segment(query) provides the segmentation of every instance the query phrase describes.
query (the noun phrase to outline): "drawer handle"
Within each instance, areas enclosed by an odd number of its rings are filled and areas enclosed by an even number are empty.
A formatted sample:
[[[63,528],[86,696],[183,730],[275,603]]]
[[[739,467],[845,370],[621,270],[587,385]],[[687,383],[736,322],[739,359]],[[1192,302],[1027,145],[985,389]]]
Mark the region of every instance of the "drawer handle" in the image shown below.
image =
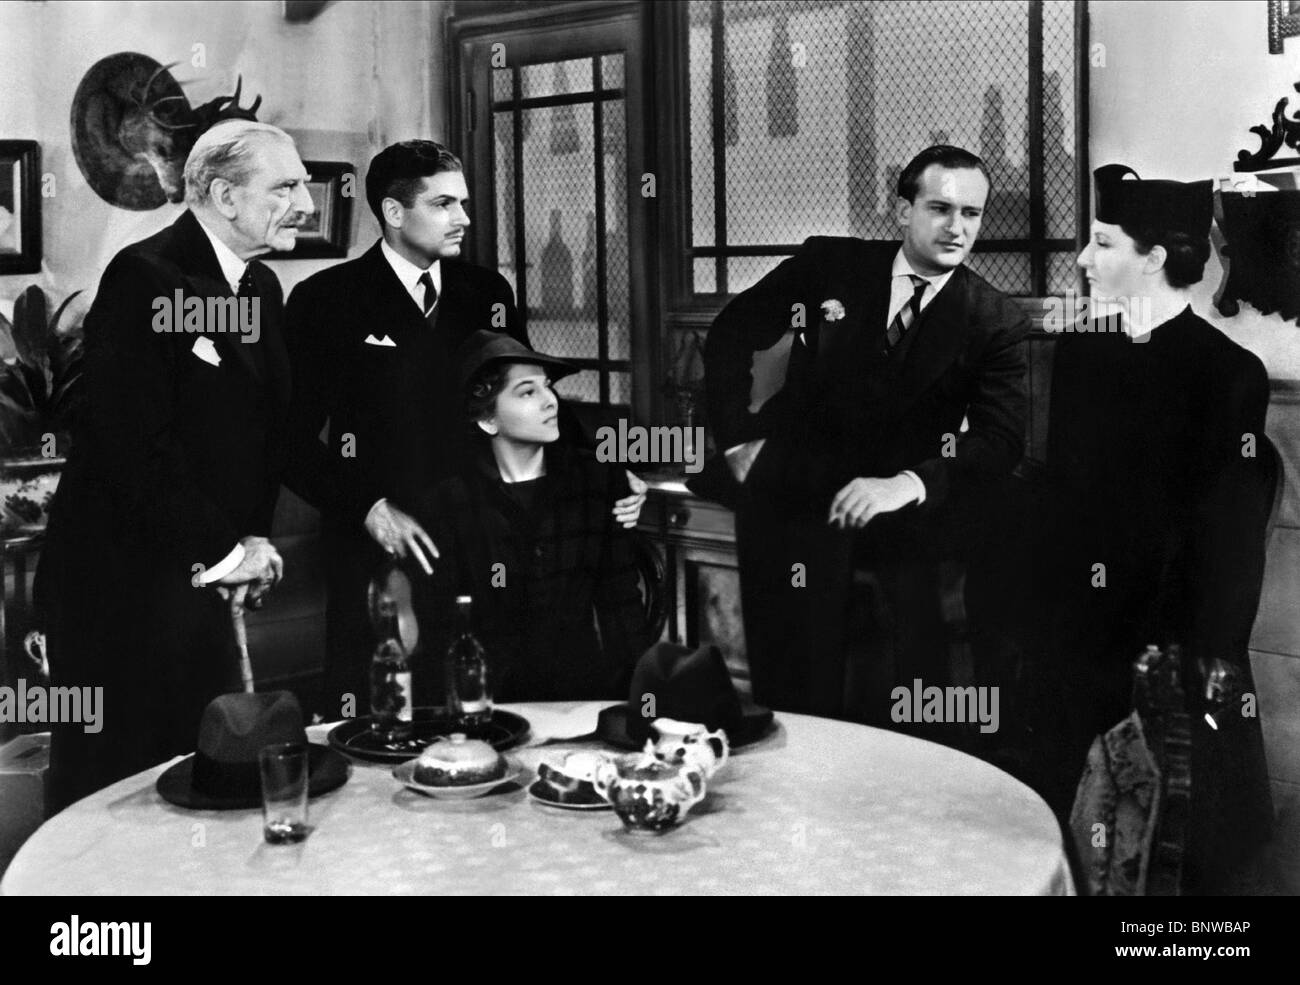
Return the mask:
[[[684,508],[674,511],[670,516],[670,525],[677,527],[681,527],[685,526],[689,519],[690,515],[690,510]]]

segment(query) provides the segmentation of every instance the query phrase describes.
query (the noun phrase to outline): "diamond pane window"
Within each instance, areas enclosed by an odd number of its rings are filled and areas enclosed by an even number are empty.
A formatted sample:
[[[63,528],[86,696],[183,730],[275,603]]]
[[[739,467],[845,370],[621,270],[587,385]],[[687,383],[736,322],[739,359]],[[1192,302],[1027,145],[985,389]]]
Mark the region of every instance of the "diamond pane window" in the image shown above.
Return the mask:
[[[583,369],[556,388],[566,397],[582,403],[623,406],[630,402],[632,361],[627,171],[627,115],[624,90],[624,54],[612,54],[496,69],[493,78],[492,126],[495,138],[495,173],[498,268],[513,286],[532,343],[537,350],[569,359]]]
[[[983,157],[994,184],[971,266],[1010,294],[1030,296],[1058,293],[1076,282],[1064,258],[1073,258],[1078,223],[1076,190],[1083,176],[1077,150],[1075,87],[1078,48],[1075,4],[1069,0],[983,0],[954,4],[907,0],[868,2],[828,0],[691,0],[688,8],[692,294],[728,294],[743,290],[811,235],[850,235],[877,240],[898,238],[894,211],[897,177],[907,161],[927,144],[951,142]]]

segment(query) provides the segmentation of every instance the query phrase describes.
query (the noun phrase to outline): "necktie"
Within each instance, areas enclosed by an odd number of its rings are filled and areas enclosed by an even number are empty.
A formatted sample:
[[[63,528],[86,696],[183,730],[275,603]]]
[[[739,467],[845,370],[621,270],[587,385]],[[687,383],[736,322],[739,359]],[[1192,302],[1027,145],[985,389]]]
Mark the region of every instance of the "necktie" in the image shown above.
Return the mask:
[[[921,299],[929,282],[925,279],[914,274],[909,276],[914,286],[914,292],[909,302],[902,307],[887,328],[886,339],[887,351],[891,351],[899,344],[919,315]]]
[[[257,291],[254,283],[251,264],[247,264],[239,282],[237,292],[237,297],[252,297],[257,296]]]
[[[438,298],[437,291],[434,285],[429,271],[425,271],[420,277],[418,283],[424,288],[424,295],[423,312],[426,319],[432,314]]]
[[[257,373],[265,373],[265,357],[262,346],[248,341],[255,336],[240,337],[239,350],[247,353]],[[239,282],[236,294],[238,299],[252,299],[260,297],[254,281],[251,262],[245,268]],[[248,306],[239,303],[240,330],[251,327],[251,323],[245,324],[244,318],[260,319],[259,301],[256,305],[250,301]],[[256,339],[261,337],[259,329]]]

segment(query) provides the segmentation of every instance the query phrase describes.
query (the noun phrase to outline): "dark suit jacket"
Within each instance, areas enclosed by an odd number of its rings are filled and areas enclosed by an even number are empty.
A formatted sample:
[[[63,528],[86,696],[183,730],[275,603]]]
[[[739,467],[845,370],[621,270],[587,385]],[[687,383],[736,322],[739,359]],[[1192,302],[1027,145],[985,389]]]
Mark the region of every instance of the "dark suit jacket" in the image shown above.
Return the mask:
[[[454,260],[441,262],[442,282],[436,325],[431,328],[385,259],[378,242],[362,256],[313,275],[295,288],[288,301],[286,334],[294,373],[294,394],[290,426],[293,439],[285,483],[322,511],[328,524],[358,527],[375,501],[384,496],[403,509],[444,476],[452,474],[467,433],[453,359],[459,345],[476,329],[503,331],[527,344],[508,282],[496,272]],[[394,346],[366,345],[367,337],[392,339]],[[355,457],[344,456],[344,439],[354,437]],[[327,420],[330,424],[328,441],[317,440]]]
[[[456,350],[469,335],[480,329],[503,331],[528,345],[509,284],[497,272],[454,260],[442,260],[442,286],[435,325],[428,324],[376,244],[366,254],[313,275],[293,290],[286,309],[286,334],[295,382],[285,483],[322,512],[328,584],[327,657],[321,711],[337,717],[342,695],[350,693],[365,704],[369,655],[375,645],[366,607],[367,584],[387,558],[362,527],[367,510],[382,496],[407,512],[442,479],[456,473],[472,433],[466,419],[455,367]],[[561,432],[571,432],[576,422],[562,404]],[[392,340],[393,346],[366,344],[367,337]],[[327,420],[330,428],[324,441],[319,436]]]
[[[1028,318],[1003,294],[962,265],[925,309],[894,354],[883,353],[892,264],[900,244],[814,236],[760,282],[731,301],[714,322],[704,346],[708,416],[720,450],[760,437],[769,439],[745,484],[786,498],[792,507],[824,511],[834,493],[855,476],[891,476],[904,469],[915,471],[927,488],[922,514],[936,510],[963,484],[1009,473],[1022,456],[1027,402],[1022,342],[1029,328]],[[804,329],[793,345],[784,388],[756,413],[749,412],[752,353],[773,346],[802,317]],[[822,303],[839,300],[846,317],[831,323],[823,318]],[[955,455],[944,456],[944,435],[955,436]],[[970,430],[959,434],[964,415]]]
[[[442,684],[442,663],[454,624],[455,595],[473,595],[476,631],[486,649],[497,700],[572,700],[576,698],[617,698],[625,695],[635,661],[649,644],[632,550],[632,534],[612,517],[613,502],[629,493],[624,469],[597,462],[592,453],[558,442],[546,448],[547,472],[530,506],[522,505],[501,478],[486,442],[481,441],[471,464],[459,475],[442,481],[416,511],[443,550],[432,582],[417,576],[415,584],[426,590],[420,613],[422,657],[414,670]]]
[[[289,388],[288,362],[281,337],[282,293],[274,273],[255,260],[251,268],[260,299],[260,340],[252,345],[237,335],[209,334],[221,363],[212,366],[193,352],[198,335],[155,332],[153,299],[230,297],[232,293],[198,220],[187,210],[172,226],[119,252],[105,272],[85,323],[87,408],[51,509],[47,538],[37,575],[37,596],[46,613],[52,672],[59,684],[105,686],[105,732],[73,738],[74,750],[56,734],[51,766],[56,803],[194,747],[202,706],[238,679],[227,607],[212,590],[191,585],[197,566],[212,567],[246,535],[268,535],[278,489]]]

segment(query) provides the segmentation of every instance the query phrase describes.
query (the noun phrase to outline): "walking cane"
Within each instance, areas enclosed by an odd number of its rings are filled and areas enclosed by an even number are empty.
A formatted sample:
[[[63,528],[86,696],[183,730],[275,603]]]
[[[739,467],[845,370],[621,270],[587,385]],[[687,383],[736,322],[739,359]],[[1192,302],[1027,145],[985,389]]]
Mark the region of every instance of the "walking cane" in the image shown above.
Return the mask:
[[[244,693],[253,693],[255,689],[247,639],[247,632],[245,622],[245,608],[238,595],[232,592],[230,598],[231,619],[233,625],[235,638],[239,651],[241,676]]]

